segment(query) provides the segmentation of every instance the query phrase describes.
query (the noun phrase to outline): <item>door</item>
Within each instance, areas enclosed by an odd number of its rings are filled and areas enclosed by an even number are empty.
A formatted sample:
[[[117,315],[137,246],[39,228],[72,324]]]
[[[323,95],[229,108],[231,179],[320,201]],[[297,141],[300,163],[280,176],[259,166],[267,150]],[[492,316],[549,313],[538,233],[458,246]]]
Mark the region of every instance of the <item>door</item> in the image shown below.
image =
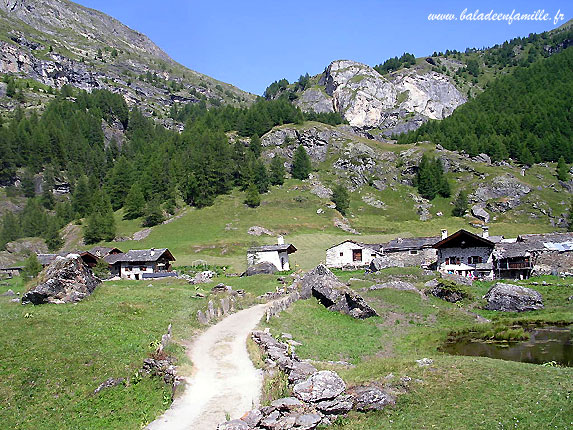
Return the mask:
[[[362,260],[362,250],[360,249],[354,249],[352,252],[354,262],[361,262]]]

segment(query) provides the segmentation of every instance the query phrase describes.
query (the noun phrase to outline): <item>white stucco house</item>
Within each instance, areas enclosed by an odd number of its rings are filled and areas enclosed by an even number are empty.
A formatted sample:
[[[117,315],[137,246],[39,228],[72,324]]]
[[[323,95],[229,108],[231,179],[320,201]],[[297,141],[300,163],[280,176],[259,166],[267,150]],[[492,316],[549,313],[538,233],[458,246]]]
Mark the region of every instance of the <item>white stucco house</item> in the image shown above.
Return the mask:
[[[487,229],[484,229],[484,238],[462,229],[448,237],[446,229],[442,231],[442,239],[433,246],[437,249],[437,268],[439,272],[474,278],[494,279],[494,260],[493,253],[495,246],[495,242],[489,238]]]
[[[139,280],[149,278],[166,276],[175,274],[171,269],[171,261],[175,261],[175,258],[167,248],[158,249],[153,248],[144,250],[131,250],[125,253],[109,254],[103,258],[110,266],[110,270],[112,275],[127,279]]]
[[[367,267],[374,258],[381,257],[383,254],[381,245],[377,244],[369,244],[361,243],[350,240],[347,240],[329,248],[326,252],[326,266],[332,268],[352,268]]]
[[[267,245],[252,247],[247,250],[247,266],[250,267],[263,262],[267,262],[272,264],[280,271],[285,271],[290,270],[289,255],[297,251],[293,244],[285,244],[282,236],[279,236],[277,245]]]

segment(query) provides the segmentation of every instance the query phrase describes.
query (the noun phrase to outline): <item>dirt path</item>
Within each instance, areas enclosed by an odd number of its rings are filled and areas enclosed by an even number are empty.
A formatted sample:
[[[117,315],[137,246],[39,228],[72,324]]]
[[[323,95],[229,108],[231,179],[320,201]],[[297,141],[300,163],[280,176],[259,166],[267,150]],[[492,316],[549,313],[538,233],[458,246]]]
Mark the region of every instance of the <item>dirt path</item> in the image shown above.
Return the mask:
[[[227,413],[233,419],[238,418],[258,404],[262,380],[261,373],[253,365],[249,358],[246,346],[246,339],[265,313],[266,305],[262,304],[230,315],[195,339],[188,354],[193,363],[194,374],[186,380],[186,388],[183,394],[173,402],[172,407],[146,428],[150,430],[215,430],[218,424],[225,421]]]

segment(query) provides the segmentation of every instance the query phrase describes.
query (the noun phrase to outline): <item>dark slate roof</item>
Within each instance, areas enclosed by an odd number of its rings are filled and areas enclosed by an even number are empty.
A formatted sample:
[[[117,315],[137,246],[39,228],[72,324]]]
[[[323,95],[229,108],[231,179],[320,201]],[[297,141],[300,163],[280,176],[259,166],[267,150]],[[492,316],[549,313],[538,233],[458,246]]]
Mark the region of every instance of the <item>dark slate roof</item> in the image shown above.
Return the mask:
[[[434,244],[434,248],[462,247],[469,246],[476,246],[489,247],[493,248],[496,244],[494,242],[470,232],[463,229],[461,230]]]
[[[437,236],[433,237],[422,237],[402,238],[398,238],[391,241],[385,244],[381,245],[385,252],[399,251],[402,250],[419,249],[431,247],[440,240],[440,237]]]
[[[528,243],[536,242],[541,243],[560,243],[573,241],[573,233],[569,232],[565,233],[557,232],[552,233],[538,234],[526,234],[518,236],[518,241]]]
[[[140,250],[131,250],[126,253],[116,254],[107,255],[104,259],[108,264],[114,264],[118,262],[153,262],[159,260],[163,255],[170,261],[175,261],[175,259],[171,253],[167,248],[156,249],[152,249]]]
[[[496,258],[501,259],[508,258],[525,257],[530,255],[530,252],[541,248],[537,246],[531,246],[533,245],[521,242],[503,242],[501,243],[496,243],[494,250],[494,254]]]
[[[55,260],[58,255],[59,254],[37,254],[37,258],[39,263],[43,266],[49,265],[49,264]]]
[[[99,257],[103,257],[107,255],[112,251],[116,250],[120,252],[122,251],[118,248],[114,247],[94,246],[89,252],[93,255]]]
[[[247,252],[251,253],[252,252],[283,252],[285,251],[290,254],[295,252],[298,250],[291,244],[276,244],[274,245],[266,245],[254,247],[249,248]]]

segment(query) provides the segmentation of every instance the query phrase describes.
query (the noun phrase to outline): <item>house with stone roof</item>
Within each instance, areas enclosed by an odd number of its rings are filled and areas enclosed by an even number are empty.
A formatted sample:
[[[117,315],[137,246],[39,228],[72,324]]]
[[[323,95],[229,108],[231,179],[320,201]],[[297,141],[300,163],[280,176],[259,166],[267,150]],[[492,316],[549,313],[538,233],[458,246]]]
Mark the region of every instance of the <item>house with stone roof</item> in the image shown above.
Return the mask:
[[[124,253],[109,254],[103,258],[109,264],[112,275],[127,279],[138,280],[172,276],[176,276],[176,273],[172,271],[172,267],[171,262],[176,259],[167,248],[152,248],[143,250],[130,250]]]
[[[326,266],[332,268],[343,268],[354,269],[368,266],[374,258],[382,257],[383,253],[380,244],[369,244],[358,242],[351,240],[346,240],[331,247],[326,250]]]

